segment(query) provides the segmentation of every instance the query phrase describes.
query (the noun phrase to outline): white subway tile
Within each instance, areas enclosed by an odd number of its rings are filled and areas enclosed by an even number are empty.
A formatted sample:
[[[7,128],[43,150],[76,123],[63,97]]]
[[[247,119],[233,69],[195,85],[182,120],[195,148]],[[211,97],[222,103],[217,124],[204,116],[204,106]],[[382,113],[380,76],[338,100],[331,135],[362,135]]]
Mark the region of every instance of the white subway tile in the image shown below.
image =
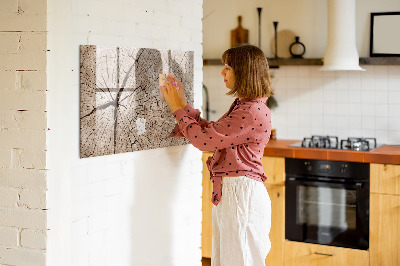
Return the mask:
[[[391,104],[400,104],[400,89],[397,91],[393,91],[389,90],[388,93],[388,103]]]
[[[386,65],[375,65],[374,68],[374,78],[377,79],[381,78],[386,79],[387,79],[388,70],[388,66]]]
[[[335,115],[336,113],[336,107],[335,103],[325,103],[323,107],[323,112],[324,116]]]
[[[377,140],[377,143],[378,145],[383,144],[387,144],[389,141],[389,136],[388,132],[389,132],[387,129],[383,130],[379,129],[375,129],[374,134]]]
[[[375,130],[386,131],[390,130],[389,129],[389,118],[387,117],[375,117],[375,122],[374,127],[375,125]]]
[[[349,103],[357,103],[357,104],[362,102],[362,90],[349,90],[348,95]]]
[[[375,78],[374,81],[374,88],[375,92],[380,91],[387,91],[388,89],[388,79],[386,78]]]
[[[388,107],[388,113],[389,117],[400,117],[400,104],[389,104]]]
[[[375,117],[388,117],[389,112],[389,108],[387,104],[375,104],[374,108],[375,110]],[[400,113],[400,110],[399,111]]]
[[[365,104],[369,104],[374,103],[374,91],[372,90],[362,90],[361,92],[361,96],[363,105]]]
[[[286,70],[285,77],[298,77],[298,67],[296,66],[286,66],[285,69]]]
[[[389,117],[389,130],[392,131],[400,131],[400,117]]]
[[[375,90],[374,96],[374,100],[375,104],[387,104],[388,102],[388,92],[383,90],[384,91],[377,91]]]
[[[400,131],[389,131],[389,138],[388,143],[395,144],[397,144],[397,146],[400,142]]]
[[[365,130],[373,130],[375,127],[375,119],[374,121],[373,117],[369,116],[364,116],[360,119],[362,119],[362,129]]]

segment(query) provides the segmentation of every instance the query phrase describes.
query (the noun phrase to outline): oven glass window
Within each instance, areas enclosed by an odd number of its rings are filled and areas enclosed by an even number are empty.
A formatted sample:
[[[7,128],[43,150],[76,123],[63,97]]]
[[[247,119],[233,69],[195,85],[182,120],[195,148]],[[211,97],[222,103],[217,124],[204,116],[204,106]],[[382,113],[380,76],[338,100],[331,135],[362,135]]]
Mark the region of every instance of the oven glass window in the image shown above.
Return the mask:
[[[298,209],[297,222],[299,224],[305,224],[313,226],[318,226],[342,229],[343,230],[356,228],[356,191],[342,188],[317,187],[309,186],[298,186],[297,197]]]

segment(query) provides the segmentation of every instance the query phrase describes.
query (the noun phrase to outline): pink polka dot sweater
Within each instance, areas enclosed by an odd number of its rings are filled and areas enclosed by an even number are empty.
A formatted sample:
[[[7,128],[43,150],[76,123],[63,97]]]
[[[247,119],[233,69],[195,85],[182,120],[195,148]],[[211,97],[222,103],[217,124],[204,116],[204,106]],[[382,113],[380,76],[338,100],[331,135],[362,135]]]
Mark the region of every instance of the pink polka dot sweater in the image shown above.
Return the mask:
[[[218,205],[222,197],[221,181],[224,176],[245,176],[263,182],[267,179],[261,161],[263,155],[264,149],[270,139],[271,121],[270,111],[266,105],[267,97],[263,98],[235,100],[226,114],[224,114],[217,122],[209,122],[200,117],[200,110],[193,109],[189,104],[184,109],[180,109],[174,112],[174,116],[177,120],[178,124],[171,133],[169,137],[186,137],[194,146],[202,151],[214,151],[214,155],[208,158],[207,163],[213,185],[213,194],[211,200],[214,205]]]

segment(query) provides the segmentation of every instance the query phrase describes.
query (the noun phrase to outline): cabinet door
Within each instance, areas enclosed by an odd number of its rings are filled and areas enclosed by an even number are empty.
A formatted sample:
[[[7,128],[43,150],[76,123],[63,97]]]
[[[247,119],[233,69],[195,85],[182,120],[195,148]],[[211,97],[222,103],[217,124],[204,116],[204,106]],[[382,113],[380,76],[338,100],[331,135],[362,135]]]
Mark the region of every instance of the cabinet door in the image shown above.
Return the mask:
[[[269,236],[271,243],[271,249],[268,254],[266,258],[266,266],[272,266],[283,265],[284,236],[285,231],[284,222],[285,213],[284,210],[285,203],[284,186],[277,186],[265,184],[271,201],[272,212],[271,213],[271,230]]]
[[[368,251],[344,248],[320,245],[297,242],[289,241],[285,241],[285,266],[365,266],[369,265],[369,255]]]
[[[202,257],[211,258],[212,250],[212,204],[211,200],[212,192],[212,184],[210,181],[210,175],[207,167],[206,162],[209,156],[212,156],[213,153],[209,152],[205,152],[202,157],[203,165],[203,179],[202,184],[203,188],[202,197],[202,241],[201,239],[202,245]]]
[[[370,164],[370,189],[371,193],[380,193],[396,195],[400,195],[400,165],[380,164]]]
[[[261,161],[262,162],[264,171],[268,178],[267,179],[265,183],[267,184],[280,185],[284,185],[285,183],[285,158],[281,157],[276,157],[264,156]]]
[[[370,199],[370,254],[371,266],[385,266],[400,265],[400,196],[393,195],[371,194]]]

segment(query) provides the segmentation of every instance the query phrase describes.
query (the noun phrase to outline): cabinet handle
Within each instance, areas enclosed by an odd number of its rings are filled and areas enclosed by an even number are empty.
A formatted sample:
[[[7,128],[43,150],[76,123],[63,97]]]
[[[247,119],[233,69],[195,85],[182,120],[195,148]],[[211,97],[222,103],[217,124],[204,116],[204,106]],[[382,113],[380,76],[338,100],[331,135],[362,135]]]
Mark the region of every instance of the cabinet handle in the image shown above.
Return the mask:
[[[324,253],[314,252],[314,254],[318,255],[331,256],[332,256],[332,257],[336,255],[334,254],[330,254]]]

